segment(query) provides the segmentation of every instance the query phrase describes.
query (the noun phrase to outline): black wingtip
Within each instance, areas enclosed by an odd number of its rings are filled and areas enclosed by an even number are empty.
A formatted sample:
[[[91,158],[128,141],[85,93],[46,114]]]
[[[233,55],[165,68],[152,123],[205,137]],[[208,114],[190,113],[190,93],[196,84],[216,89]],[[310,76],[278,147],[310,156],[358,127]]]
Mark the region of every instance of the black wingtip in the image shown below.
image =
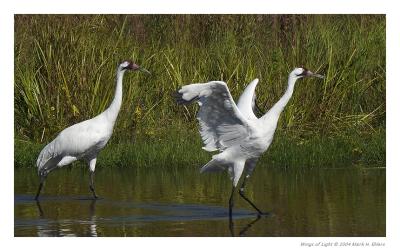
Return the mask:
[[[173,92],[171,96],[174,98],[175,98],[175,100],[178,104],[179,105],[185,104],[189,103],[189,102],[183,99],[183,94],[180,93],[178,89],[177,91]]]
[[[174,92],[173,92],[171,96],[173,96],[175,99],[178,105],[184,105],[189,104],[196,100],[198,100],[198,97],[196,97],[190,100],[187,100],[183,99],[183,94],[179,92],[179,90],[178,90]]]

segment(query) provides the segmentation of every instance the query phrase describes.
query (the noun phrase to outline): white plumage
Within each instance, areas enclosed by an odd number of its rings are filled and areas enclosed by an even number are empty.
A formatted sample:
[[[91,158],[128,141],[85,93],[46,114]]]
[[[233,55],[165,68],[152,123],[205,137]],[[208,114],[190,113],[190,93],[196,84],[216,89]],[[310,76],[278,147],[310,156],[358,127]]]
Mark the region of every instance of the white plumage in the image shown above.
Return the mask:
[[[94,183],[93,179],[97,156],[100,151],[104,148],[111,136],[122,102],[122,86],[123,76],[126,70],[140,70],[148,73],[149,72],[130,61],[124,61],[118,66],[117,71],[115,96],[111,104],[105,111],[93,118],[73,125],[65,129],[51,142],[43,148],[39,155],[37,160],[38,174],[40,178],[40,183],[38,191],[35,198],[38,199],[41,190],[45,179],[50,172],[55,169],[69,164],[80,159],[87,161],[90,171],[90,190],[92,191],[94,198],[97,198],[94,187]]]
[[[182,93],[182,98],[189,101],[193,95],[197,95],[200,108],[197,116],[200,126],[200,133],[205,145],[204,149],[208,151],[214,151],[218,149],[224,150],[228,147],[236,144],[245,138],[249,135],[247,121],[239,111],[230,94],[227,85],[223,82],[216,81],[205,84],[195,84],[183,87],[179,92]]]
[[[257,118],[253,111],[255,103],[255,89],[258,83],[258,79],[253,80],[247,87],[239,99],[237,105],[234,101],[229,91],[227,84],[221,81],[213,81],[206,83],[200,83],[183,86],[177,93],[177,102],[181,104],[185,104],[196,100],[200,106],[197,116],[199,123],[199,131],[204,144],[203,149],[207,151],[219,151],[219,153],[213,155],[211,160],[201,168],[201,172],[223,170],[227,169],[231,177],[233,186],[230,202],[230,212],[233,205],[232,196],[234,187],[236,187],[243,172],[246,173],[245,180],[249,177],[254,169],[257,161],[261,154],[267,150],[272,141],[280,114],[292,95],[296,80],[302,77],[311,76],[322,77],[321,75],[315,74],[303,68],[297,68],[290,73],[288,81],[288,87],[282,98],[261,118]],[[261,214],[262,212],[249,200],[243,195],[245,179],[239,193]]]
[[[103,113],[96,117],[79,123],[65,129],[51,142],[43,149],[39,155],[37,162],[38,171],[40,176],[46,175],[54,168],[67,165],[78,159],[83,159],[89,161],[96,157],[100,150],[104,148],[111,136],[113,131],[114,122],[109,121]]]
[[[237,104],[237,106],[240,111],[247,119],[252,120],[256,120],[258,119],[254,113],[254,109],[256,105],[255,101],[256,103],[255,96],[256,98],[255,91],[256,87],[259,81],[260,80],[256,78],[251,82],[249,84],[245,89],[241,96],[239,98]]]

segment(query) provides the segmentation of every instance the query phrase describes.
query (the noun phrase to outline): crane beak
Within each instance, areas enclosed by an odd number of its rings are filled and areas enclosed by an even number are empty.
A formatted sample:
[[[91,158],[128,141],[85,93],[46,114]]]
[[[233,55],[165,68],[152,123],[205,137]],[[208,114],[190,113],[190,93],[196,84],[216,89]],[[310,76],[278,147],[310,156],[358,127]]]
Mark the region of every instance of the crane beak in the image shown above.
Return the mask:
[[[306,76],[309,77],[315,77],[323,79],[325,78],[325,76],[311,72],[312,71],[307,71]]]
[[[146,69],[142,67],[139,67],[137,70],[145,73],[151,75],[151,73]]]

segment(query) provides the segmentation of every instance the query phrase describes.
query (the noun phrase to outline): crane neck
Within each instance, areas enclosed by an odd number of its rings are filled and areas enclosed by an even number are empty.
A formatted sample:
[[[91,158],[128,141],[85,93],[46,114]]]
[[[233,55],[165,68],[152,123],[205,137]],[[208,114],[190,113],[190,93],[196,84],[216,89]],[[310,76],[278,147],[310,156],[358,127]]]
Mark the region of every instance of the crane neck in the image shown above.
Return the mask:
[[[293,94],[295,83],[297,79],[297,78],[290,75],[288,79],[288,85],[286,90],[284,94],[276,104],[263,116],[263,118],[268,119],[272,116],[278,119],[281,113],[289,101]]]
[[[121,107],[122,101],[122,86],[123,78],[125,70],[122,70],[118,69],[117,72],[116,80],[116,84],[114,98],[109,107],[104,112],[110,122],[114,125]]]

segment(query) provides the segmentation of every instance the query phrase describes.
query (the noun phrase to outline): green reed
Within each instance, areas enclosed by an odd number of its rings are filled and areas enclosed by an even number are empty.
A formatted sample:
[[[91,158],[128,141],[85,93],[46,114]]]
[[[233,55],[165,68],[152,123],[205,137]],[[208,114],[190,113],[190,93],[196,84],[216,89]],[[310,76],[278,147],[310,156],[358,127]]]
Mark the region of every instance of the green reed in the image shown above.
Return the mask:
[[[312,168],[336,168],[357,165],[373,167],[385,167],[385,131],[381,130],[371,134],[360,133],[355,131],[351,134],[344,134],[332,137],[324,137],[313,135],[299,137],[278,132],[270,148],[261,158],[258,165],[273,168],[298,168],[302,170]],[[201,150],[202,143],[199,136],[172,130],[171,135],[161,137],[149,136],[137,138],[134,142],[128,143],[109,144],[99,155],[97,168],[150,168],[174,170],[182,168],[200,168],[210,160],[212,154]],[[14,164],[16,168],[36,168],[36,158],[44,145],[20,140],[16,140]],[[73,164],[87,167],[87,163],[83,161]]]
[[[138,73],[125,74],[123,103],[110,146],[117,142],[126,145],[146,137],[170,140],[172,129],[179,128],[181,134],[189,134],[191,138],[198,138],[195,115],[197,109],[195,105],[184,107],[177,106],[170,95],[180,86],[190,83],[222,80],[228,83],[233,96],[237,98],[251,80],[259,77],[260,83],[257,89],[258,102],[266,110],[278,100],[285,90],[288,73],[295,67],[303,65],[326,76],[325,80],[312,79],[299,81],[292,99],[281,116],[275,144],[284,144],[285,138],[278,135],[289,135],[289,139],[316,139],[312,144],[318,146],[318,137],[343,139],[354,136],[353,131],[367,140],[377,135],[382,138],[373,147],[380,151],[367,156],[364,151],[361,158],[368,162],[370,158],[381,161],[384,154],[385,102],[385,16],[381,15],[128,15],[15,15],[15,96],[14,101],[15,123],[15,138],[45,144],[64,128],[74,123],[93,117],[105,109],[113,98],[116,65],[123,59],[132,59],[152,72],[150,76]],[[338,147],[332,144],[331,148],[342,147],[347,152],[352,148],[352,140],[344,140]],[[160,149],[154,149],[149,145],[147,150],[168,154],[168,144],[160,144]],[[146,151],[140,151],[145,155],[135,157],[138,162],[145,161]],[[199,148],[201,144],[197,140],[194,146]]]

